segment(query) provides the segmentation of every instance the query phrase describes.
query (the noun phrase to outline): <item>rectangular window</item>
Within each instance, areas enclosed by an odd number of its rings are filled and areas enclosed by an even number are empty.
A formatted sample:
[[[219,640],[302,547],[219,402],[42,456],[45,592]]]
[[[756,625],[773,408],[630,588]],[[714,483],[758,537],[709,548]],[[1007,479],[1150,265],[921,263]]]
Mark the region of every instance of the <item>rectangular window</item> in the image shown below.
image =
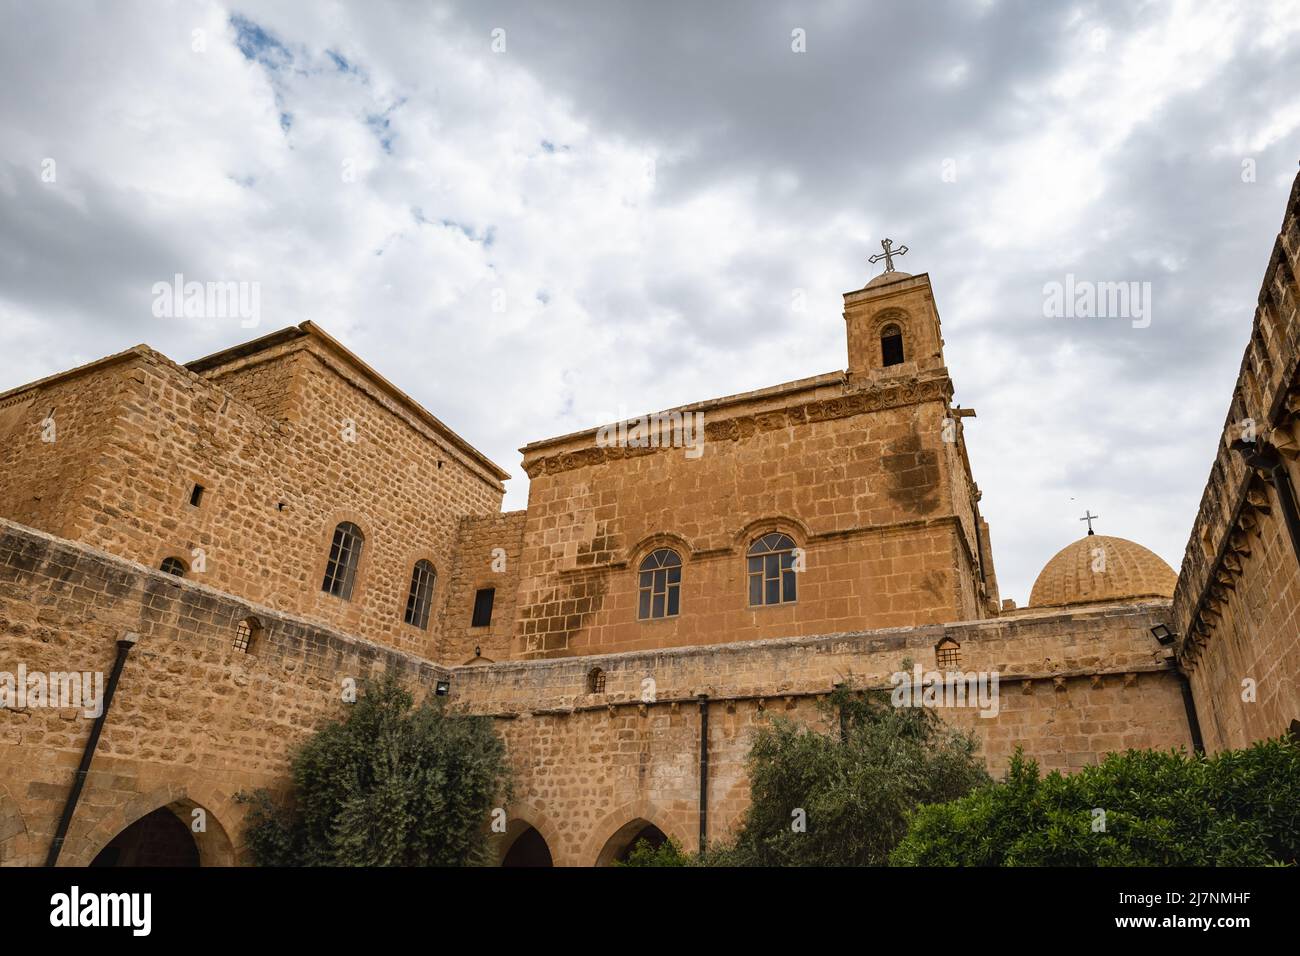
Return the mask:
[[[471,627],[488,627],[491,622],[495,590],[494,588],[483,588],[476,591]]]
[[[782,579],[782,602],[794,602],[797,598],[796,573],[793,568],[794,562],[794,552],[783,552],[781,556],[780,563]]]
[[[202,485],[197,483],[193,486],[190,498],[190,505],[196,507],[200,505],[205,490]]]
[[[747,563],[749,586],[749,605],[754,606],[773,605],[797,601],[797,575],[794,569],[794,555],[792,550],[749,557]]]

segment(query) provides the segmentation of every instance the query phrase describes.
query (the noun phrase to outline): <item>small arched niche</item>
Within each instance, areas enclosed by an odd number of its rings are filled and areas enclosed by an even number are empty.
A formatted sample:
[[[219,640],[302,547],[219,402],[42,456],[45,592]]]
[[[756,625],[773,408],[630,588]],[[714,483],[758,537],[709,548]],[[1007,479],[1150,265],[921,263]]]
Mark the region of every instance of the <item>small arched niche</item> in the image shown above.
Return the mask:
[[[899,322],[891,321],[882,326],[880,333],[881,362],[883,367],[889,367],[903,364],[906,359],[905,353],[903,329]]]

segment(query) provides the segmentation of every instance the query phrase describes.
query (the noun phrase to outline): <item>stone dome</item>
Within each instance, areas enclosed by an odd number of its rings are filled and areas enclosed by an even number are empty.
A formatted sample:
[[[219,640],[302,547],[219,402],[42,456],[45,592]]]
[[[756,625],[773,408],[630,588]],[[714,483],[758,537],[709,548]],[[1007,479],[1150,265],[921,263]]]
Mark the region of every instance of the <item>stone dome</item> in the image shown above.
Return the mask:
[[[1065,547],[1047,562],[1032,587],[1029,606],[1053,606],[1145,598],[1171,598],[1178,577],[1167,563],[1149,549],[1124,538],[1090,534]]]
[[[885,272],[871,279],[863,288],[869,288],[912,277],[911,274],[899,271],[893,271],[889,272]]]

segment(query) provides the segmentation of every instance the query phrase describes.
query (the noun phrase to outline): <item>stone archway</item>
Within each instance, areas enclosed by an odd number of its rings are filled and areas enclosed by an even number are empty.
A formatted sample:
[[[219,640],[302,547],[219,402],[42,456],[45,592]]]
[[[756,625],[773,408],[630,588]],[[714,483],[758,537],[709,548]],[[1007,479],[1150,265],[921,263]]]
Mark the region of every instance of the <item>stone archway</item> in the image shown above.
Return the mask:
[[[550,867],[554,865],[551,851],[541,833],[534,826],[526,825],[520,833],[513,838],[503,856],[501,863],[501,867]]]
[[[199,848],[189,828],[170,807],[162,807],[147,814],[117,834],[92,860],[90,867],[197,867],[200,862]]]
[[[677,820],[648,801],[642,800],[627,804],[606,815],[602,822],[591,833],[582,856],[583,866],[609,866],[627,854],[639,839],[645,836],[652,845],[665,839],[673,839],[683,850],[695,851],[695,839],[678,824]]]
[[[652,848],[657,848],[667,841],[668,837],[658,826],[638,817],[621,827],[611,835],[597,857],[595,866],[611,866],[617,863],[626,862],[633,849],[640,843],[644,842]]]
[[[494,836],[496,848],[496,858],[501,866],[551,866],[562,865],[555,859],[560,849],[559,836],[547,817],[531,805],[513,809],[505,832]],[[520,841],[528,840],[520,847]],[[529,835],[530,830],[535,836]],[[514,859],[509,858],[515,853]]]
[[[160,812],[169,814],[190,838],[197,853],[197,866],[231,866],[236,864],[236,852],[232,839],[217,813],[229,811],[233,801],[222,799],[216,792],[199,794],[202,803],[188,795],[185,787],[161,787],[104,813],[94,822],[74,823],[59,864],[67,866],[111,865],[136,865],[129,860],[162,854],[177,862],[156,865],[183,865],[181,835]],[[112,847],[117,854],[100,855]],[[153,851],[143,844],[153,844]],[[128,834],[139,822],[141,826]]]

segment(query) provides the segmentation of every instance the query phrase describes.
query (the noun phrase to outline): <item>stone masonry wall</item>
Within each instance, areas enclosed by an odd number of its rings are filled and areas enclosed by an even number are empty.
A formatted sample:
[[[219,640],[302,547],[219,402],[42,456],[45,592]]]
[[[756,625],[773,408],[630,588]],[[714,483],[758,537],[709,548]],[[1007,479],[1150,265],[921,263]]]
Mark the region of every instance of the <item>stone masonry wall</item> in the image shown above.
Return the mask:
[[[510,659],[513,644],[521,549],[527,512],[521,510],[496,515],[467,517],[462,521],[458,535],[459,547],[453,572],[447,586],[436,659],[449,664],[464,664],[474,659],[476,651],[489,662]],[[495,593],[490,626],[473,628],[472,621],[476,590],[493,587]]]
[[[85,513],[86,498],[98,472],[107,465],[106,455],[109,436],[130,386],[129,379],[143,352],[140,348],[101,360],[71,378],[57,376],[8,393],[0,399],[0,515],[58,535],[74,536]],[[54,428],[46,430],[46,420],[52,421]]]
[[[592,435],[566,442],[559,450],[529,447],[524,454],[531,481],[522,557],[517,654],[547,656],[713,643],[860,628],[902,626],[980,616],[974,585],[973,542],[964,533],[952,497],[952,446],[942,438],[949,386],[944,378],[805,403],[807,397],[793,394],[782,408],[715,410],[702,456],[688,459],[682,448],[599,449]],[[753,540],[770,530],[784,531],[807,553],[797,603],[751,609],[747,598],[745,552]],[[672,547],[683,560],[681,612],[675,619],[636,620],[637,570],[641,559],[657,547]]]
[[[539,661],[516,661],[449,669],[31,529],[5,522],[0,527],[0,671],[108,671],[123,632],[140,634],[127,663],[63,857],[67,864],[85,864],[122,829],[161,806],[207,812],[210,830],[198,842],[206,864],[238,861],[244,808],[233,799],[240,790],[283,788],[292,747],[324,720],[342,715],[341,682],[392,670],[421,694],[437,679],[450,677],[455,708],[495,715],[516,775],[516,798],[509,810],[514,833],[525,822],[541,831],[557,863],[588,865],[608,859],[644,820],[693,848],[698,830],[699,693],[710,697],[710,839],[721,839],[734,828],[749,798],[744,764],[753,729],[777,713],[813,723],[826,719],[817,702],[839,682],[881,687],[905,658],[933,668],[936,643],[945,637],[959,641],[965,670],[1000,671],[999,716],[985,720],[969,710],[945,711],[945,717],[976,731],[991,769],[999,771],[1017,744],[1049,768],[1074,769],[1111,749],[1189,744],[1179,685],[1148,629],[1167,618],[1168,604],[1157,602],[948,625]],[[11,865],[42,861],[92,721],[80,712],[31,706],[0,711],[0,859]],[[237,623],[251,613],[265,626],[250,655],[231,646]],[[605,671],[604,693],[586,693],[591,668]],[[647,677],[653,679],[653,702],[641,704]]]
[[[819,704],[837,683],[849,682],[858,687],[889,687],[889,677],[906,658],[933,670],[937,643],[947,637],[960,643],[963,670],[1000,672],[999,714],[985,719],[972,710],[946,710],[944,718],[975,732],[990,770],[1000,774],[1017,745],[1047,769],[1073,770],[1098,761],[1103,753],[1131,748],[1192,747],[1180,684],[1149,628],[1168,619],[1167,601],[1130,606],[1110,606],[968,623],[538,661],[514,662],[453,670],[452,704],[471,712],[496,714],[518,774],[512,816],[539,829],[557,864],[592,865],[618,849],[634,820],[653,824],[692,850],[698,845],[700,694],[709,695],[709,840],[725,839],[738,823],[749,800],[745,761],[754,730],[776,714],[818,724],[829,718]],[[604,671],[604,693],[587,693],[592,667]],[[653,681],[654,703],[641,703],[647,677]]]
[[[308,361],[303,349],[291,349],[257,356],[253,361],[222,366],[204,376],[234,397],[273,421],[296,421],[300,419],[299,411],[302,393],[296,386]]]
[[[191,576],[213,588],[426,656],[432,655],[463,516],[499,512],[501,482],[366,386],[360,375],[308,336],[221,374],[216,383],[142,346],[122,361],[47,386],[37,385],[17,441],[5,451],[7,471],[0,515],[34,519],[34,525],[153,567],[170,555],[183,559]],[[367,538],[350,602],[321,592],[333,530],[342,520],[356,523]],[[413,565],[427,558],[437,572],[430,626],[419,630],[403,620]],[[34,409],[60,403],[58,441],[41,444]],[[344,419],[354,422],[356,442],[343,440]],[[189,503],[196,482],[206,489],[197,508]]]
[[[447,672],[424,660],[299,619],[32,529],[0,521],[0,671],[17,674],[20,663],[29,672],[110,671],[116,652],[115,642],[128,631],[140,636],[127,661],[60,862],[84,865],[119,831],[160,806],[201,808],[207,812],[209,832],[199,842],[208,863],[238,860],[244,810],[234,794],[259,787],[283,789],[293,746],[327,719],[343,716],[342,681],[393,672],[419,695]],[[11,866],[43,863],[93,721],[77,708],[0,708],[0,862]],[[254,614],[264,627],[250,654],[231,646],[238,622]]]
[[[1266,473],[1249,467],[1245,458],[1258,448],[1272,447],[1293,488],[1300,487],[1300,290],[1296,277],[1300,264],[1300,180],[1297,176],[1265,276],[1227,420],[1185,554],[1174,599],[1174,628],[1179,637],[1179,661],[1191,680],[1206,747],[1211,751],[1247,746],[1251,741],[1283,734],[1300,715],[1300,558],[1286,526],[1280,494]],[[1254,424],[1254,441],[1239,451],[1230,447],[1234,439],[1251,437],[1248,426]]]
[[[282,786],[291,746],[323,719],[340,715],[339,680],[393,668],[419,687],[450,673],[456,706],[497,716],[517,775],[517,797],[510,816],[539,827],[558,863],[594,864],[633,820],[651,823],[693,847],[698,810],[699,695],[710,695],[711,839],[723,838],[736,824],[749,798],[743,765],[753,729],[776,713],[811,722],[825,720],[817,701],[839,682],[880,687],[906,657],[933,668],[935,645],[946,636],[960,642],[963,668],[1001,672],[1000,715],[988,720],[962,710],[944,716],[976,731],[991,769],[1000,770],[1017,743],[1048,768],[1074,769],[1111,749],[1189,744],[1179,686],[1148,629],[1168,615],[1163,602],[962,624],[544,661],[445,669],[212,591],[208,588],[6,523],[0,536],[0,628],[6,655],[2,670],[108,670],[115,640],[128,630],[142,635],[131,655],[64,861],[86,863],[116,832],[161,805],[205,808],[234,860],[243,818],[232,796],[241,789]],[[0,711],[0,801],[0,852],[9,863],[37,863],[47,845],[90,721],[74,710]],[[241,655],[230,646],[236,623],[252,612],[267,627],[252,655]],[[586,693],[591,667],[605,670],[605,693]],[[640,705],[647,676],[655,681],[653,704]]]

